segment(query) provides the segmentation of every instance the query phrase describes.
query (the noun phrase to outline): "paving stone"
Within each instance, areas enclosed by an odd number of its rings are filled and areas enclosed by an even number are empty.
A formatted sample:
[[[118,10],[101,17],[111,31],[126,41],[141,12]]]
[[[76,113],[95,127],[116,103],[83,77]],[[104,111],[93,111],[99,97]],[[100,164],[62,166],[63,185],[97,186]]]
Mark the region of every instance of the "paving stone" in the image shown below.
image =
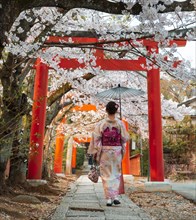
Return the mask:
[[[91,191],[95,192],[95,191],[94,187],[88,187],[90,186],[86,187],[84,186],[82,187],[78,187],[77,192],[82,192],[80,191],[85,192],[89,192],[90,194]],[[84,187],[84,188],[83,189],[83,187]]]
[[[105,212],[106,215],[110,215],[111,213],[111,215],[115,214],[116,215],[129,216],[133,214],[130,209],[119,207],[115,206],[109,207],[106,206],[106,208],[104,208]]]
[[[84,195],[88,196],[92,196],[90,195],[96,196],[95,192],[93,191],[91,192],[84,192],[86,193],[82,192],[75,192],[74,195],[81,196],[86,196]]]
[[[136,216],[126,216],[112,215],[106,215],[106,220],[142,220],[140,217]]]
[[[76,186],[90,186],[94,185],[90,182],[80,182],[76,183]]]
[[[93,192],[95,191],[91,192],[87,193],[89,192],[84,193],[80,193],[76,192],[75,191],[74,196],[86,196],[84,197],[91,196],[96,196],[95,192]]]
[[[95,193],[99,194],[103,194],[104,192],[104,190],[103,189],[97,190],[95,188]]]
[[[51,220],[58,220],[56,219],[60,220],[64,220],[66,217],[67,212],[68,210],[68,206],[66,206],[60,205],[56,210],[53,216],[52,216]]]
[[[102,218],[101,216],[97,217],[91,217],[93,216],[89,217],[78,217],[77,215],[77,220],[105,220],[105,219],[104,215]],[[66,220],[76,220],[76,217],[66,217]]]
[[[139,212],[139,216],[143,219],[150,219],[150,216],[144,212]]]
[[[103,212],[93,211],[95,212],[91,211],[92,212],[88,211],[83,211],[73,210],[69,210],[66,215],[68,217],[75,217],[77,219],[79,217],[87,217],[85,218],[94,217],[104,217],[104,213]]]
[[[70,204],[69,208],[73,210],[80,210],[95,211],[104,211],[104,209],[100,207],[99,203],[89,203],[85,202],[87,203],[76,203]]]
[[[93,189],[89,190],[80,189],[76,191],[76,194],[86,194],[89,193],[87,194],[91,193],[95,193],[95,191]]]
[[[78,203],[85,204],[88,200],[88,202],[93,203],[99,203],[100,204],[98,199],[91,200],[90,198],[90,200],[88,199],[89,200],[83,199],[75,199],[71,201],[70,204],[76,204],[74,203],[80,204]]]
[[[74,198],[74,200],[88,200],[86,201],[91,200],[98,200],[97,196],[95,195],[85,196],[87,195],[76,195],[72,198]]]
[[[99,185],[94,185],[95,191],[98,192],[103,192],[104,190],[103,189],[103,185],[101,184]]]
[[[62,199],[62,203],[69,203],[73,201],[73,197],[65,197]]]
[[[94,189],[94,186],[92,185],[79,185],[78,184],[77,189],[81,189],[80,188],[84,190],[89,190]]]
[[[105,197],[103,193],[104,192],[100,193],[96,193],[97,197],[101,199],[105,199]]]

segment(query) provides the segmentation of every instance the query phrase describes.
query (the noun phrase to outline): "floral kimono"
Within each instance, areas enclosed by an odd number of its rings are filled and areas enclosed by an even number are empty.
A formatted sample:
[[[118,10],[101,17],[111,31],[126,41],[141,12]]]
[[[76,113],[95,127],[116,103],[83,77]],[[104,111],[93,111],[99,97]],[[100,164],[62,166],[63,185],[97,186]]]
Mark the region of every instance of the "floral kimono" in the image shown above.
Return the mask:
[[[100,174],[102,181],[105,195],[106,199],[113,198],[122,193],[120,190],[120,186],[122,183],[122,173],[121,168],[122,157],[124,156],[126,144],[129,138],[129,134],[127,132],[123,122],[118,119],[111,120],[107,117],[97,124],[93,133],[91,143],[90,142],[88,153],[91,154],[96,155],[96,159],[100,165]],[[115,141],[113,142],[108,141],[107,136],[105,140],[103,137],[106,130],[113,130],[113,131],[117,130],[120,138],[117,137]]]

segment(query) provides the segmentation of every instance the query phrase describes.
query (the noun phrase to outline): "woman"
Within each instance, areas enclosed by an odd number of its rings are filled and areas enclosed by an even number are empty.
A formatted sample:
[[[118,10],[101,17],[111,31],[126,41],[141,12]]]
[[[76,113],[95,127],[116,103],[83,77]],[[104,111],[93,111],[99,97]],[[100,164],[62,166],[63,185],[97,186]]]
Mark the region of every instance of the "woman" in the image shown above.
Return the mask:
[[[105,196],[107,200],[106,206],[112,206],[113,202],[116,205],[120,203],[118,195],[123,193],[120,192],[120,185],[122,180],[121,177],[121,165],[122,159],[125,153],[125,149],[126,143],[129,138],[129,136],[123,123],[123,122],[117,119],[115,115],[117,111],[119,106],[115,102],[111,101],[106,106],[106,111],[108,115],[106,119],[104,119],[98,123],[92,135],[92,139],[89,148],[88,153],[93,154],[95,159],[100,165],[100,175],[102,180]]]

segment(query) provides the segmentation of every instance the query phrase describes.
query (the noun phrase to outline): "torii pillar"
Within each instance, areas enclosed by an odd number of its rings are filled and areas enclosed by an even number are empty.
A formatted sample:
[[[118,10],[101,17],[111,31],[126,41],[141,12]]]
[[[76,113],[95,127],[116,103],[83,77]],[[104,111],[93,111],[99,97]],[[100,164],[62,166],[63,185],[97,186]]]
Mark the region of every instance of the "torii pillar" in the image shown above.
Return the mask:
[[[64,143],[65,135],[63,134],[59,131],[57,131],[56,140],[55,156],[54,157],[54,171],[56,174],[63,173],[63,158],[62,154],[63,156]]]
[[[56,143],[54,159],[54,168],[53,168],[55,173],[57,174],[58,173],[63,173],[63,156],[64,144],[65,136],[63,132],[62,126],[65,124],[66,120],[65,116],[61,121],[60,125],[57,127],[56,132]]]
[[[164,180],[164,166],[163,153],[162,132],[162,120],[161,107],[160,86],[160,72],[159,68],[154,68],[152,65],[152,69],[147,71],[147,76],[148,98],[148,105],[149,135],[149,139],[150,155],[149,160],[150,158],[150,180],[153,181],[163,182]],[[147,51],[148,49],[149,54],[156,53],[158,53],[158,47],[154,45],[155,46],[147,46]]]
[[[76,170],[76,166],[77,162],[76,164],[77,160],[77,146],[75,141],[73,142],[72,157],[72,164],[71,162],[72,166],[72,174],[75,174]]]
[[[66,160],[66,167],[65,174],[67,175],[71,175],[72,173],[72,159],[73,143],[73,136],[71,136],[68,141],[67,153]]]
[[[44,140],[45,127],[46,115],[47,93],[48,91],[48,66],[45,64],[41,62],[41,59],[37,59],[36,66],[36,71],[34,87],[34,91],[32,115],[32,120],[30,136],[30,148],[28,166],[28,174],[27,178],[29,179],[33,179],[37,180],[41,179],[42,175],[43,150]]]
[[[122,168],[123,174],[129,174],[131,173],[130,166],[130,145],[129,140],[126,144],[125,149],[125,154],[122,161]],[[125,126],[127,131],[128,131],[128,122],[125,120],[123,120],[123,122]]]

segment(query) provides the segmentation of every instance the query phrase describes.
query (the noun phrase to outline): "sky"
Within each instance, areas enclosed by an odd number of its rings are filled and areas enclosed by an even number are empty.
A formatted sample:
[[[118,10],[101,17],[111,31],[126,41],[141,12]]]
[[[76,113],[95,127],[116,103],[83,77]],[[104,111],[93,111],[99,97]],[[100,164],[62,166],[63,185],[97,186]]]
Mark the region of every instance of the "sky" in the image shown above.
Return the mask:
[[[191,62],[191,66],[192,68],[196,68],[196,41],[188,41],[185,47],[182,47],[177,49],[180,54],[181,54],[183,58],[189,60]]]

